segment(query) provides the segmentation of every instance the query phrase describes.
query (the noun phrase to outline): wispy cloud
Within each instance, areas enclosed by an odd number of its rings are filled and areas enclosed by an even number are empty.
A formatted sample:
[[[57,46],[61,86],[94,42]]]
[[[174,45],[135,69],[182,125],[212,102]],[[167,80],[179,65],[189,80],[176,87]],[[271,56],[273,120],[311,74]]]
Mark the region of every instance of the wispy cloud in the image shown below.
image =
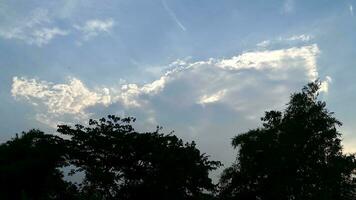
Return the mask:
[[[279,44],[289,44],[294,45],[298,43],[302,43],[304,44],[309,42],[313,40],[314,36],[306,34],[301,34],[299,35],[295,35],[284,37],[279,37],[275,39],[265,40],[261,42],[257,43],[256,47],[257,46],[263,48],[270,47],[268,46]]]
[[[349,5],[349,9],[351,16],[354,16],[353,5]]]
[[[313,37],[310,35],[302,34],[300,35],[294,35],[290,37],[285,38],[285,40],[290,41],[302,41],[306,42],[311,40]],[[280,38],[280,40],[283,40],[283,38]]]
[[[177,17],[175,13],[174,13],[172,9],[170,9],[170,8],[165,0],[163,0],[161,1],[164,8],[171,17],[182,31],[186,31],[186,28],[180,21]]]
[[[293,13],[295,10],[295,0],[285,0],[283,6],[283,12],[287,14]]]
[[[28,43],[31,44],[35,44],[39,46],[41,46],[49,43],[54,37],[59,36],[63,36],[68,35],[68,31],[63,30],[56,27],[54,28],[44,28],[37,30],[35,30],[32,34],[33,38],[28,40]]]
[[[329,86],[332,82],[332,78],[330,76],[326,76],[324,81],[321,82],[320,88],[320,92],[328,93],[329,91]]]
[[[63,36],[68,35],[69,32],[67,30],[63,30],[59,28],[52,25],[50,18],[48,15],[48,11],[44,9],[38,9],[33,11],[31,15],[27,18],[20,22],[16,23],[12,26],[7,28],[0,28],[0,37],[7,39],[14,39],[23,41],[31,45],[36,45],[40,47],[49,43],[53,39],[58,36]]]
[[[264,40],[264,41],[257,43],[256,46],[265,48],[266,47],[270,45],[271,44],[271,40]]]
[[[87,41],[88,40],[99,35],[101,33],[109,33],[112,29],[115,23],[113,19],[109,18],[109,19],[102,20],[96,19],[86,21],[83,25],[74,25],[74,28],[81,32],[83,35],[83,39]]]

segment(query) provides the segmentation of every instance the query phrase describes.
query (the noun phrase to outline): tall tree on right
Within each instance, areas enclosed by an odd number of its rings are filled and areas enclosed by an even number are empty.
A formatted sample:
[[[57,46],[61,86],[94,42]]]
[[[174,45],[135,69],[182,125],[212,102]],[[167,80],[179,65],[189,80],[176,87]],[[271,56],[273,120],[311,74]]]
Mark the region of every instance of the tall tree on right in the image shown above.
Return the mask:
[[[304,87],[301,92],[292,94],[285,110],[281,111],[269,111],[260,119],[264,122],[262,127],[248,131],[233,138],[232,145],[239,150],[235,164],[223,171],[220,181],[220,199],[273,200],[271,199],[286,200],[343,200],[356,198],[356,181],[355,176],[356,160],[354,155],[343,154],[341,143],[341,135],[337,129],[341,124],[326,107],[325,102],[318,100],[320,81],[315,81]]]

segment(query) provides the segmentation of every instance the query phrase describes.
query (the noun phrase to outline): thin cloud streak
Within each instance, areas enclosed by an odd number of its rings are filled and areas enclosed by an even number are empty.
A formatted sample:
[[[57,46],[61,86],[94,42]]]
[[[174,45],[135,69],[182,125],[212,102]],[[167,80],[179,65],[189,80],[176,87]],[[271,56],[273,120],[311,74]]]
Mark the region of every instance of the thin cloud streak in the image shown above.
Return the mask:
[[[353,7],[352,5],[349,5],[349,9],[351,16],[354,16]]]
[[[165,0],[162,0],[162,4],[164,8],[168,13],[171,17],[176,23],[182,31],[186,31],[186,27],[182,24],[173,11],[170,9]]]

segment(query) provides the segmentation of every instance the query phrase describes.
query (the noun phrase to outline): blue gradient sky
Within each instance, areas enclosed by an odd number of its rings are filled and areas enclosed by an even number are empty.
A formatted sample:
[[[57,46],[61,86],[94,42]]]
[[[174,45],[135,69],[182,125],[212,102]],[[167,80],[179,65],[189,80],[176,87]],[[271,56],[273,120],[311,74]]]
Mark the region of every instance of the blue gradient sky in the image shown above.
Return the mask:
[[[234,135],[260,125],[259,118],[265,110],[283,109],[291,92],[299,90],[304,84],[317,78],[323,81],[322,99],[327,101],[328,106],[344,124],[340,129],[344,136],[344,143],[346,151],[356,151],[355,119],[356,111],[356,56],[356,19],[354,15],[355,0],[332,1],[328,0],[273,0],[269,1],[225,0],[218,1],[198,0],[119,0],[115,1],[65,0],[60,1],[30,0],[0,0],[0,111],[1,115],[0,140],[5,141],[18,132],[32,128],[38,128],[55,133],[55,123],[84,123],[88,119],[114,114],[127,116],[131,115],[138,118],[137,128],[143,130],[153,130],[156,125],[162,125],[167,133],[174,129],[176,134],[187,140],[195,140],[201,149],[216,159],[229,163],[234,159],[230,141]]]

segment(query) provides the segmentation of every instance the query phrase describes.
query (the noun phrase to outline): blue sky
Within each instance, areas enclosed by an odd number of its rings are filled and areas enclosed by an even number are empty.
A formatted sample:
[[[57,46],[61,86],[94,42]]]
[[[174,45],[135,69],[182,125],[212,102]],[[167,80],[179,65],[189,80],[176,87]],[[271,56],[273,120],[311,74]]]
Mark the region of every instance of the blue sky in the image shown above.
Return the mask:
[[[65,0],[60,1],[28,0],[0,1],[0,109],[1,115],[0,140],[5,141],[18,132],[32,128],[38,128],[55,133],[55,123],[85,123],[88,118],[96,118],[112,114],[124,116],[135,116],[138,120],[136,127],[141,130],[152,130],[158,125],[162,125],[167,133],[174,129],[177,135],[187,140],[195,140],[201,149],[224,163],[232,162],[234,153],[230,145],[231,138],[237,134],[260,125],[259,119],[265,110],[283,109],[291,92],[297,91],[308,82],[318,78],[323,81],[321,98],[327,101],[328,106],[344,124],[340,129],[344,136],[345,151],[356,152],[355,118],[356,86],[356,19],[354,15],[355,0],[328,1],[280,0],[265,1],[229,0],[214,1],[204,0],[119,0],[115,1]]]

